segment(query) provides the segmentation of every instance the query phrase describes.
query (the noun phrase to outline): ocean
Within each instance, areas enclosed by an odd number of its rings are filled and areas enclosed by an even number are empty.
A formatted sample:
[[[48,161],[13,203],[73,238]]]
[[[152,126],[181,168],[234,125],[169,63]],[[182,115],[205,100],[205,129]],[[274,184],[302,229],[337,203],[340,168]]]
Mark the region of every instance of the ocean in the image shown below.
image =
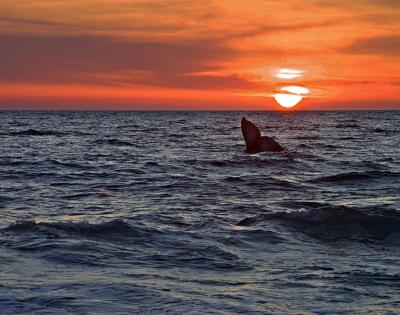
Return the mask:
[[[0,314],[363,314],[400,314],[400,111],[164,112],[60,111],[0,111]],[[286,149],[282,152],[247,155],[239,123],[243,116],[255,123],[265,135],[273,137]]]

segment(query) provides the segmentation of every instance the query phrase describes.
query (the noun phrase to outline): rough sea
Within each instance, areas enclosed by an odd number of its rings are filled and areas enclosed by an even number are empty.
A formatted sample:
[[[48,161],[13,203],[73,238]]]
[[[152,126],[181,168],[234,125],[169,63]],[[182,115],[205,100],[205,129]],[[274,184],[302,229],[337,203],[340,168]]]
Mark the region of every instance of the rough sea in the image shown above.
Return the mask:
[[[168,112],[0,111],[0,314],[344,314],[400,314],[400,111],[220,112]],[[264,135],[273,137],[287,150],[277,153],[246,154],[239,122],[243,116],[255,123]]]

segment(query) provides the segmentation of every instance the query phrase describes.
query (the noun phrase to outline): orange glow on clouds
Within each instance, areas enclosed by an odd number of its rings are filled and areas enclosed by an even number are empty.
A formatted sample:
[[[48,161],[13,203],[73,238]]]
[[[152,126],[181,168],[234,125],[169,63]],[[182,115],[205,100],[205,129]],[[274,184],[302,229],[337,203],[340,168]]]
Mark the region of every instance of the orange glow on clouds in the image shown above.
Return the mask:
[[[303,109],[389,108],[400,109],[400,35],[399,6],[396,1],[360,0],[351,1],[303,0],[275,1],[244,0],[239,2],[227,0],[189,1],[184,4],[179,0],[164,1],[160,0],[94,0],[90,1],[44,0],[23,0],[0,2],[0,108],[38,108],[211,109],[277,109],[276,101],[289,105],[305,98],[296,108]]]
[[[288,79],[288,80],[292,79],[296,79],[301,77],[302,75],[302,71],[298,70],[288,69],[280,69],[277,75],[276,76],[281,79]]]

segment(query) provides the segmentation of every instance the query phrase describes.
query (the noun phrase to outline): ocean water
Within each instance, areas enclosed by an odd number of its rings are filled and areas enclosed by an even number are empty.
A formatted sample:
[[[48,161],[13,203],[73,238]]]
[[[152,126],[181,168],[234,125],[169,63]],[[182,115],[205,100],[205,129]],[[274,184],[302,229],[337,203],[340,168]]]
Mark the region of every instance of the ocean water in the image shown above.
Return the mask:
[[[1,111],[0,116],[0,314],[159,314],[400,314],[400,111],[241,112],[45,112]],[[277,153],[246,154],[240,128],[242,115],[258,125],[264,135],[273,136],[287,150]]]

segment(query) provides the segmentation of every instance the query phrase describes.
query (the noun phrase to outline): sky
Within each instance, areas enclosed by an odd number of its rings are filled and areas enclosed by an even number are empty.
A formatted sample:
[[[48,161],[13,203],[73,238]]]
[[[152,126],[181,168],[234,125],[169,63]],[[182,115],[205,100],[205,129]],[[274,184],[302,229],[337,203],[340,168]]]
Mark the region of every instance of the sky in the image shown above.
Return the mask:
[[[281,109],[273,97],[288,85],[306,88],[308,92],[296,109],[400,109],[400,0],[190,0],[17,0],[0,2],[0,109],[201,109],[208,110],[265,109]],[[285,74],[296,74],[291,78],[285,78]]]

